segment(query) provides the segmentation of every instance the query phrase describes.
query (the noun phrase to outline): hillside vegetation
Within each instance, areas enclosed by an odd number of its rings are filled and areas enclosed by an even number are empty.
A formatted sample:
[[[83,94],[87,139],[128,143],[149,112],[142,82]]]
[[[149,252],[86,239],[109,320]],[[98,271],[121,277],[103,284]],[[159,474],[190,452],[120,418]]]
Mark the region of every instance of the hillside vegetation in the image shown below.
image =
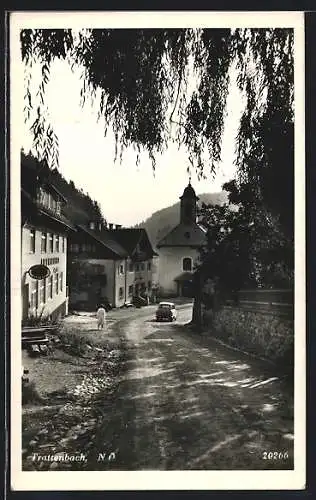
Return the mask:
[[[164,237],[171,229],[179,223],[180,219],[180,202],[175,203],[175,204],[153,213],[150,217],[135,226],[137,228],[142,227],[146,229],[151,242],[154,247],[156,246],[158,241]],[[226,192],[220,192],[218,193],[204,193],[199,195],[199,205],[203,203],[215,205],[217,204],[221,205],[227,201],[227,196]]]

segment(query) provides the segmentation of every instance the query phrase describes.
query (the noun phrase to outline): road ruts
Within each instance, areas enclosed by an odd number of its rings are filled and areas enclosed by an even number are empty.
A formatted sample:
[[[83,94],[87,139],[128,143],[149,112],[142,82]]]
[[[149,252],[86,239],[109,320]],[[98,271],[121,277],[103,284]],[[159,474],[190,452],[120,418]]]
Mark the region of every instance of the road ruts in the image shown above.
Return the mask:
[[[119,322],[116,327],[126,339],[129,353],[117,398],[113,405],[112,412],[116,430],[112,445],[117,451],[117,458],[111,467],[123,470],[234,470],[293,469],[293,400],[290,389],[263,363],[240,354],[215,343],[211,343],[206,347],[196,338],[188,334],[183,325],[189,321],[191,314],[191,307],[180,308],[178,321],[173,324],[157,323],[149,316],[135,317]],[[111,427],[108,420],[104,425]]]

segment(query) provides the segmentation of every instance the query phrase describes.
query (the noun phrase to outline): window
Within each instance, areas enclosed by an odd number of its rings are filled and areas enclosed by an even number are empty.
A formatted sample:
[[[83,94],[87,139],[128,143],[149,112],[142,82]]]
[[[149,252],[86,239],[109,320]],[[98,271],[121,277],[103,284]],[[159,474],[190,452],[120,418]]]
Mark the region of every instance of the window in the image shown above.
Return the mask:
[[[49,234],[49,250],[52,254],[54,251],[54,236],[51,232],[51,234]]]
[[[139,271],[139,264],[136,264],[135,267],[135,271]]]
[[[65,250],[65,237],[62,237],[62,251],[64,254]]]
[[[48,199],[48,206],[51,210],[55,211],[56,209],[56,200],[53,198],[52,194],[49,194]]]
[[[79,244],[75,243],[73,244],[71,244],[70,247],[71,252],[78,253],[79,251]]]
[[[120,264],[118,270],[119,274],[122,274],[120,275],[124,274],[124,265],[121,264],[121,266]]]
[[[38,289],[38,284],[37,280],[33,280],[31,287],[31,291],[30,304],[31,308],[37,308]]]
[[[105,269],[106,270],[104,265],[94,264],[90,264],[91,274],[98,276],[105,273]]]
[[[149,271],[151,270],[151,262],[148,262],[147,265],[148,272]]]
[[[151,290],[151,285],[152,287],[151,282],[151,281],[148,281],[148,290]]]
[[[122,299],[123,297],[124,292],[123,287],[120,287],[119,290],[119,298]]]
[[[57,296],[59,292],[59,275],[57,272],[55,275],[55,292]]]
[[[189,257],[185,257],[187,258],[183,258],[183,271],[192,271],[192,259]]]
[[[141,263],[141,270],[143,271],[145,268],[145,264],[143,263]]]
[[[51,274],[48,278],[48,296],[50,299],[53,298],[53,277]]]
[[[134,270],[134,266],[132,262],[129,264],[129,272],[133,272]]]
[[[45,304],[46,300],[46,279],[44,279],[39,281],[39,302],[41,305]]]
[[[56,212],[59,216],[61,213],[61,203],[62,202],[58,201],[56,203]]]
[[[46,253],[47,251],[47,233],[42,232],[41,239],[41,251],[42,253]]]
[[[38,199],[39,203],[46,207],[48,207],[49,200],[49,196],[47,192],[42,188],[39,188],[38,195]]]
[[[34,229],[31,229],[30,232],[30,251],[31,253],[35,253],[35,237],[36,233]]]
[[[55,199],[51,196],[51,209],[54,211],[56,211],[57,207],[57,203]]]
[[[131,296],[133,295],[133,285],[130,285],[128,289],[128,295]]]
[[[91,230],[95,230],[95,222],[91,221],[89,225],[89,226]]]
[[[63,291],[63,272],[61,272],[60,275],[60,291]]]
[[[59,235],[56,235],[55,238],[55,251],[58,252],[59,252]]]

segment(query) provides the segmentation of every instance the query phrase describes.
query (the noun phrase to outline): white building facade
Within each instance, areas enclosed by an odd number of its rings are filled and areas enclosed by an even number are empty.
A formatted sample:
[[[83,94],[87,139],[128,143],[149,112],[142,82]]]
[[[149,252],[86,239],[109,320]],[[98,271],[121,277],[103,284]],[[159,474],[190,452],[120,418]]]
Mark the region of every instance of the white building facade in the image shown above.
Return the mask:
[[[206,242],[206,231],[197,222],[197,204],[198,198],[189,182],[180,199],[180,219],[179,224],[170,231],[157,245],[159,256],[158,276],[160,295],[163,297],[192,296],[192,278],[194,269],[199,259],[199,250]]]
[[[38,177],[36,169],[30,167],[27,160],[21,164],[21,188],[21,292],[22,322],[34,317],[48,317],[55,319],[67,314],[67,285],[66,281],[67,265],[67,243],[69,231],[75,230],[71,224],[62,214],[62,209],[66,201],[60,193],[49,183]],[[42,265],[49,269],[49,274],[47,278],[41,280],[33,279],[29,272],[34,265]]]

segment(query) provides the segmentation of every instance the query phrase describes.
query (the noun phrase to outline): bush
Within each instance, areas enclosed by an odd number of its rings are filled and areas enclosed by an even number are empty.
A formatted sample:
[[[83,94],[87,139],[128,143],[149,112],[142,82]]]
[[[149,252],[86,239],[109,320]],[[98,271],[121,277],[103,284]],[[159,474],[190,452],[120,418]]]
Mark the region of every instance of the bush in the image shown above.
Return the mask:
[[[61,342],[60,347],[64,350],[70,354],[77,356],[82,356],[86,353],[87,347],[86,347],[88,342],[85,338],[74,333],[68,332],[63,332],[58,335]]]
[[[265,358],[279,365],[285,371],[292,371],[294,362],[294,324],[291,320],[271,315],[242,310],[237,308],[232,309],[224,308],[215,314],[212,323],[212,331],[213,335],[218,337],[231,345],[245,351]]]
[[[59,323],[58,320],[54,320],[49,316],[43,316],[43,311],[38,315],[34,315],[22,321],[22,327],[33,327],[52,326],[58,326]]]
[[[35,384],[34,382],[30,382],[22,380],[22,405],[29,404],[39,403],[42,402],[42,399],[38,393],[36,389]]]

